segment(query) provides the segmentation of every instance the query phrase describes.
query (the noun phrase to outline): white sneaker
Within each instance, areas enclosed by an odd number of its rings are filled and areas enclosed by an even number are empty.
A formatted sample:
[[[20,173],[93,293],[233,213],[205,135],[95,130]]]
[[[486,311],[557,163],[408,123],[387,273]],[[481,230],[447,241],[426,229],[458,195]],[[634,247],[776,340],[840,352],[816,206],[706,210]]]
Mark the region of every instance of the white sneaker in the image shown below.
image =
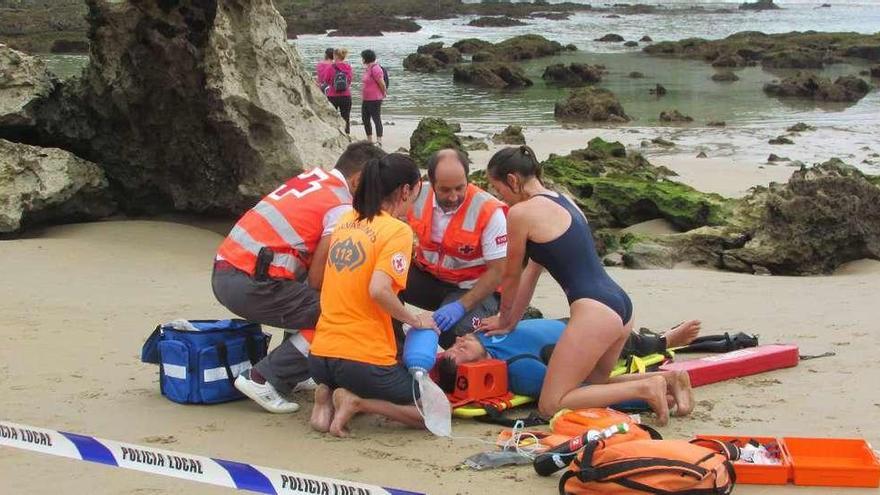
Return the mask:
[[[308,379],[300,382],[293,388],[292,393],[304,392],[308,392],[313,391],[317,388],[317,384],[312,377]]]
[[[249,374],[242,373],[236,379],[234,384],[237,389],[249,398],[271,413],[284,414],[296,412],[300,407],[298,403],[292,402],[281,396],[268,381],[263,384],[258,384],[249,378]]]

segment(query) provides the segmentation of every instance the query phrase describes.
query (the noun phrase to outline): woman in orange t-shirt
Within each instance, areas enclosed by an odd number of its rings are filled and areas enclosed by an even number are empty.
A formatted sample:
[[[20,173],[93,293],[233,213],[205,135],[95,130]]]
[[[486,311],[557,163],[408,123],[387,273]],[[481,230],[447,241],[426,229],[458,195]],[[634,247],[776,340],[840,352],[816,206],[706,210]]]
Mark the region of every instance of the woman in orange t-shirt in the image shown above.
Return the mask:
[[[422,419],[414,404],[413,379],[397,358],[397,345],[392,324],[392,318],[417,328],[435,328],[431,313],[412,315],[396,296],[405,286],[413,245],[413,233],[409,226],[397,218],[406,214],[419,192],[420,174],[416,165],[408,156],[396,153],[367,163],[353,201],[353,209],[340,218],[330,240],[330,247],[321,294],[321,313],[310,351],[310,373],[318,384],[311,420],[313,429],[339,436],[347,435],[347,422],[358,413],[379,414],[414,427],[424,427]]]

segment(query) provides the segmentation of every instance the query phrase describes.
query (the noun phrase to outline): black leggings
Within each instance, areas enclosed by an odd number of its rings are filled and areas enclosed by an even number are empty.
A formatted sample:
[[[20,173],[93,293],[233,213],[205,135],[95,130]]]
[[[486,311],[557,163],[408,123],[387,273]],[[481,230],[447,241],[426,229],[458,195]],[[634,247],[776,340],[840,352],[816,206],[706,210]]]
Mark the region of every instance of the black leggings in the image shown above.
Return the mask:
[[[377,137],[380,138],[383,136],[383,128],[381,118],[381,110],[382,100],[374,100],[370,101],[362,101],[362,119],[365,130],[367,136],[372,136],[372,128],[370,118],[375,124]]]
[[[345,122],[345,133],[350,135],[350,116],[352,104],[352,100],[351,96],[330,96],[328,98],[333,107],[339,111]]]

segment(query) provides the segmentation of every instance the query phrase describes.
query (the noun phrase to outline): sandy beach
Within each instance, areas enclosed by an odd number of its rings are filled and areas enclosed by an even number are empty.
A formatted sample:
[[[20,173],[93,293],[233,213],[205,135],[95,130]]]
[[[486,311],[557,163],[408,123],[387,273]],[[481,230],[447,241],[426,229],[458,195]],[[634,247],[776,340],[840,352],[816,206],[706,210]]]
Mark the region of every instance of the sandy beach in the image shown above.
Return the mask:
[[[0,242],[0,321],[4,322],[0,348],[0,390],[4,396],[0,416],[5,420],[262,465],[437,494],[485,493],[495,489],[511,493],[551,493],[557,481],[536,477],[528,465],[480,473],[456,468],[465,457],[490,448],[473,440],[443,440],[367,417],[353,421],[354,437],[342,440],[311,432],[307,422],[311,398],[303,398],[303,410],[291,416],[272,416],[246,401],[204,407],[175,405],[159,395],[156,367],[139,363],[140,344],[156,324],[176,318],[222,318],[230,315],[212,297],[209,282],[212,255],[222,236],[210,229],[163,221],[127,220],[53,227],[19,240]],[[804,362],[795,368],[697,388],[698,405],[692,417],[674,420],[661,431],[670,439],[702,433],[740,433],[750,435],[859,436],[880,445],[880,403],[874,382],[880,375],[871,365],[878,347],[876,289],[880,283],[880,262],[862,261],[846,265],[833,276],[810,278],[766,277],[699,270],[611,271],[634,298],[637,324],[663,330],[686,318],[702,318],[705,332],[744,331],[758,333],[763,343],[796,342],[804,355],[834,351],[837,356]],[[52,494],[62,492],[104,494],[220,493],[222,489],[9,449],[0,450],[0,493]],[[564,297],[551,279],[544,277],[534,302],[551,317],[566,315]],[[456,419],[454,435],[492,441],[500,428]],[[769,488],[740,485],[737,493],[828,493],[827,489],[793,487]],[[855,490],[846,493],[877,493]]]

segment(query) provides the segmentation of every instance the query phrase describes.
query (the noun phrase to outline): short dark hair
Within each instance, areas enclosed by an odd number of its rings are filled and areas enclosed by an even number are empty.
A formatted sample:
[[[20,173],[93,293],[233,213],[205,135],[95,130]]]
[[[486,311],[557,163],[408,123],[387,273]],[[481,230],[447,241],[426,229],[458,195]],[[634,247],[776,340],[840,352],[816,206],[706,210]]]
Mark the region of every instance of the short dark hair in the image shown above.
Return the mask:
[[[334,48],[326,48],[324,53],[325,59],[330,60],[334,59]]]
[[[409,185],[414,188],[420,184],[421,175],[417,165],[409,156],[398,153],[391,153],[379,159],[371,159],[364,168],[359,185],[354,195],[352,206],[358,214],[358,220],[372,221],[374,217],[381,212],[382,203],[404,185]]]
[[[361,52],[361,56],[363,60],[367,63],[372,63],[376,61],[376,54],[373,50],[369,49],[366,49]]]
[[[437,366],[438,380],[438,384],[443,391],[448,394],[454,392],[457,378],[457,371],[458,367],[454,359],[450,356],[443,356]]]
[[[454,151],[459,162],[463,166],[466,178],[469,174],[470,159],[467,154],[461,150],[456,148],[445,148],[440,150],[439,150],[430,155],[426,162],[427,170],[427,174],[430,182],[433,183],[434,181],[436,170],[440,157],[445,151]]]
[[[384,157],[387,153],[377,146],[370,142],[366,141],[358,141],[348,145],[336,162],[335,167],[338,170],[347,178],[352,176],[357,173],[362,171],[368,161]]]

